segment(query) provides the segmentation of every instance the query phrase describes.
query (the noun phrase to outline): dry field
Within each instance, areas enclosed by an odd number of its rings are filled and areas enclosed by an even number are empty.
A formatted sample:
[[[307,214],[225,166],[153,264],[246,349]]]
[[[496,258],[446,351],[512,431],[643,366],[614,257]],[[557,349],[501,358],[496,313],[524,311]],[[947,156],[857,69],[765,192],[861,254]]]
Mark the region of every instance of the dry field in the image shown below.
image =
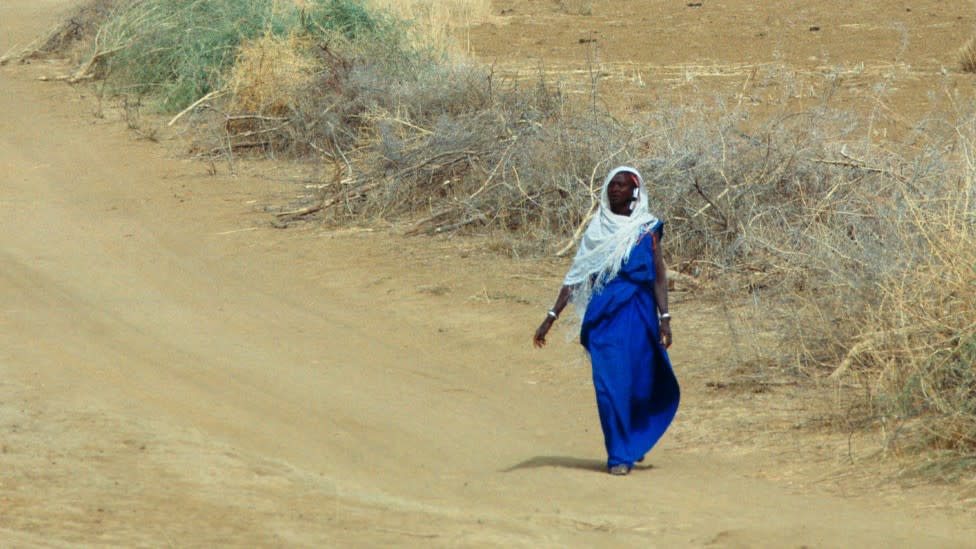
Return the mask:
[[[15,547],[135,546],[472,547],[976,547],[976,483],[933,484],[901,474],[905,456],[878,454],[884,433],[818,427],[835,398],[832,388],[799,384],[767,365],[762,382],[741,382],[762,336],[735,329],[748,308],[737,295],[707,302],[680,285],[673,295],[675,342],[672,357],[683,388],[683,403],[672,432],[633,475],[618,479],[602,473],[603,451],[586,361],[563,327],[544,352],[532,350],[529,337],[556,293],[566,260],[504,260],[477,240],[409,238],[396,228],[331,230],[310,224],[284,231],[271,228],[265,208],[291,199],[295,182],[282,180],[288,167],[264,162],[234,174],[183,158],[177,136],[164,136],[162,144],[140,140],[116,118],[95,118],[90,90],[37,79],[67,70],[54,60],[0,67],[0,392],[0,545]],[[837,101],[876,116],[877,139],[893,139],[930,113],[973,99],[976,77],[957,71],[956,52],[975,30],[972,2],[929,0],[850,5],[838,2],[717,2],[500,0],[464,37],[470,51],[502,74],[530,78],[542,69],[586,97],[598,85],[601,99],[622,115],[669,97],[677,102],[716,93],[780,113],[819,99],[830,81]],[[42,31],[80,2],[5,0],[0,4],[0,53]]]
[[[951,110],[976,96],[973,75],[961,72],[958,54],[976,32],[976,7],[972,1],[864,2],[855,5],[796,1],[765,3],[742,1],[705,2],[629,1],[593,1],[577,0],[538,2],[501,0],[493,3],[495,10],[490,22],[470,31],[471,51],[482,60],[498,63],[501,71],[530,78],[542,71],[566,82],[567,88],[588,96],[596,83],[598,93],[621,114],[637,112],[662,99],[685,103],[713,97],[734,98],[762,115],[793,112],[832,94],[831,105],[879,119],[874,131],[877,140],[896,139],[925,117]]]

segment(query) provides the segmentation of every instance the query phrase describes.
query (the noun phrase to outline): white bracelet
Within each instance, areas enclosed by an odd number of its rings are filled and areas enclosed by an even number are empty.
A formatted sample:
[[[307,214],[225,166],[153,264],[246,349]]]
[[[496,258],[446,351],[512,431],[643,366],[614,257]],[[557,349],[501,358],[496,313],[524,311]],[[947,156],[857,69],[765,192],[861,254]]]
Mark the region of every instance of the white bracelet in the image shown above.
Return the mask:
[[[555,320],[556,319],[558,319],[559,314],[554,311],[554,310],[550,310],[547,312],[547,316]]]
[[[664,319],[670,319],[671,317],[670,313],[666,312],[659,315],[659,318],[663,320]]]

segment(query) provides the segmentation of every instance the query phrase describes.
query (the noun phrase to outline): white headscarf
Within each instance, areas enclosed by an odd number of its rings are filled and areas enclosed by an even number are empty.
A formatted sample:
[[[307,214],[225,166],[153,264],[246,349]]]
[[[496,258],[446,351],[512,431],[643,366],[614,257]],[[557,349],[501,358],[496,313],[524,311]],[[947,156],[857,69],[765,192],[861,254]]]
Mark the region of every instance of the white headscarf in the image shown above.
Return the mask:
[[[622,165],[610,172],[603,183],[598,211],[586,229],[572,264],[564,279],[564,285],[578,285],[572,300],[577,313],[581,316],[585,309],[594,290],[598,289],[604,283],[614,278],[628,258],[644,227],[654,224],[659,220],[650,213],[643,179],[636,169]],[[608,188],[612,179],[620,172],[628,172],[635,175],[638,182],[630,216],[618,215],[612,212],[609,201]],[[596,287],[589,287],[588,280],[593,274],[597,274]]]

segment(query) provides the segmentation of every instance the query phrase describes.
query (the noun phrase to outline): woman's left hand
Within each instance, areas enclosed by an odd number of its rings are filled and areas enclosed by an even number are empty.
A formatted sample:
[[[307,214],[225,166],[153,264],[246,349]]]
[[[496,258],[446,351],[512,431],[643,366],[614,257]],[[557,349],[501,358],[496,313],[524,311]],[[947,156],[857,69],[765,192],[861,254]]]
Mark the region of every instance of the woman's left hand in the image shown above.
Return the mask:
[[[660,342],[665,348],[669,348],[672,343],[672,333],[670,325],[670,318],[665,318],[660,320]]]

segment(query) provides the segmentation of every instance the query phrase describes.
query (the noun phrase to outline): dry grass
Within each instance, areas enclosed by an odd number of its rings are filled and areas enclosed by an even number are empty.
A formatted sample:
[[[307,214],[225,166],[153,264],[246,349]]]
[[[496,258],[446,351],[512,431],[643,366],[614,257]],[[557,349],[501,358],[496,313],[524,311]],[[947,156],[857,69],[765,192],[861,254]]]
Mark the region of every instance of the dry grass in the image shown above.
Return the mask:
[[[972,134],[957,141],[962,171],[948,174],[938,181],[926,181],[924,186],[914,186],[907,182],[899,187],[904,211],[901,218],[890,215],[891,230],[902,230],[901,252],[891,255],[903,262],[903,268],[894,270],[880,282],[880,301],[868,307],[870,315],[838,371],[836,377],[847,376],[874,388],[877,396],[873,402],[875,412],[895,426],[891,438],[894,443],[901,425],[913,426],[917,433],[906,442],[911,445],[922,444],[960,456],[972,456],[976,450],[976,192]]]
[[[491,0],[367,0],[366,4],[375,9],[387,11],[400,20],[409,22],[414,28],[413,38],[418,46],[432,48],[438,51],[448,51],[454,54],[467,53],[471,51],[467,31],[470,27],[487,21],[491,14]]]
[[[577,15],[588,16],[593,14],[592,0],[559,0],[558,2],[559,8],[562,12],[571,15]]]
[[[296,35],[282,37],[267,33],[261,37],[243,44],[240,48],[238,58],[224,80],[231,97],[229,106],[233,112],[279,116],[286,115],[291,111],[298,97],[320,66],[307,52],[311,49],[309,38]]]
[[[976,37],[972,37],[960,50],[958,56],[960,68],[965,72],[976,73]]]
[[[836,412],[857,424],[881,427],[885,450],[904,448],[935,450],[941,459],[929,459],[931,473],[949,471],[962,462],[970,462],[976,447],[976,234],[976,192],[972,129],[972,113],[947,129],[942,145],[911,159],[869,150],[870,161],[845,159],[858,178],[832,177],[836,189],[827,201],[811,202],[819,219],[791,223],[803,243],[799,250],[782,253],[778,276],[805,283],[787,295],[794,305],[794,329],[783,330],[788,348],[805,374],[827,375],[843,389],[849,408]],[[789,273],[799,267],[814,275],[812,280]]]

